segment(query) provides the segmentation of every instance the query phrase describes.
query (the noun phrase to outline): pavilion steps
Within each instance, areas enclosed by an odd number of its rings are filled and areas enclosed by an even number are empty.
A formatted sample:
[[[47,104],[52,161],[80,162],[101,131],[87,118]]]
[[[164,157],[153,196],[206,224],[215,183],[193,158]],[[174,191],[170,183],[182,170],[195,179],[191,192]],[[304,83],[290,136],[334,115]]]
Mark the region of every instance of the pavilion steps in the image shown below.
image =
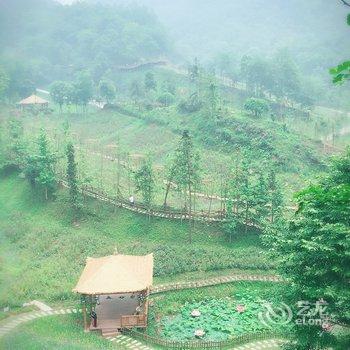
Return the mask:
[[[107,338],[111,337],[115,337],[120,334],[119,329],[117,328],[105,328],[101,330],[101,333],[103,337]]]

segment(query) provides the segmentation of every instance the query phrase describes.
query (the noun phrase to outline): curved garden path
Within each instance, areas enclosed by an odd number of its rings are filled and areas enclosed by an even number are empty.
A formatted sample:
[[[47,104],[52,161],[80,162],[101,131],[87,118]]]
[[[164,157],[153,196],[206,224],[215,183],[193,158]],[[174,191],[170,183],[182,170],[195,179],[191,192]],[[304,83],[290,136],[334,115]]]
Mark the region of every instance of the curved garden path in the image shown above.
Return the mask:
[[[54,310],[46,311],[28,312],[6,318],[7,319],[1,321],[0,326],[0,338],[10,332],[16,327],[27,322],[44,317],[53,316],[76,313],[80,313],[82,309],[68,308],[63,308]],[[152,350],[153,348],[131,337],[121,334],[114,337],[106,337],[107,340],[115,344],[117,349],[136,350]],[[280,344],[284,341],[281,339],[268,339],[266,340],[256,341],[242,345],[233,347],[232,350],[280,350]]]
[[[260,275],[237,274],[233,275],[223,276],[218,277],[192,281],[168,283],[154,286],[151,290],[151,295],[168,291],[185,289],[190,288],[198,288],[234,282],[235,281],[259,281],[280,282],[284,281],[279,276],[273,275]],[[70,308],[62,308],[45,311],[39,311],[27,312],[5,318],[6,319],[0,321],[0,338],[11,331],[16,327],[24,323],[43,317],[68,314],[80,313],[82,309]],[[118,349],[147,350],[152,350],[152,348],[131,337],[121,334],[115,337],[107,337],[106,339],[118,345]],[[258,350],[262,349],[277,350],[282,340],[278,339],[270,339],[266,340],[256,341],[235,347],[231,350]]]
[[[239,281],[251,281],[274,282],[283,282],[282,278],[276,275],[263,275],[241,274],[233,274],[229,275],[216,277],[198,280],[183,282],[177,282],[161,284],[153,286],[150,292],[151,294],[155,294],[175,290],[187,289],[194,288],[198,288],[217,285]]]

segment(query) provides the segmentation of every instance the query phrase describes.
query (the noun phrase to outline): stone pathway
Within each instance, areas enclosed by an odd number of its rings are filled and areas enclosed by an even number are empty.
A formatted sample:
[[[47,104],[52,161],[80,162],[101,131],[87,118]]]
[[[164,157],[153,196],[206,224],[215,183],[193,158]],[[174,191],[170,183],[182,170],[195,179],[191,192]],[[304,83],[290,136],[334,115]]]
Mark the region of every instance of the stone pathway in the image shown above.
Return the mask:
[[[171,283],[154,286],[151,290],[151,294],[161,293],[167,291],[184,289],[189,288],[196,288],[209,286],[238,281],[259,281],[280,282],[284,281],[280,277],[272,275],[245,275],[236,275],[216,277],[203,280]],[[24,313],[6,318],[0,322],[0,337],[1,337],[10,332],[16,327],[26,322],[39,318],[48,316],[68,314],[81,312],[81,309],[69,308],[56,309],[54,310],[42,303],[33,302],[29,304],[32,304],[47,310],[36,311]],[[108,340],[118,345],[119,350],[122,347],[126,349],[135,350],[152,350],[152,348],[131,337],[122,334],[115,337],[107,337]],[[257,341],[232,348],[232,350],[258,350],[262,349],[269,350],[275,350],[280,349],[279,344],[283,341],[272,339],[268,340]]]
[[[51,307],[44,303],[40,301],[34,300],[33,301],[26,303],[23,304],[23,307],[32,305],[36,306],[39,310],[44,311],[51,311],[52,309]]]
[[[118,348],[119,350],[121,346],[126,349],[139,350],[150,350],[154,349],[150,347],[145,345],[139,341],[127,336],[123,335],[119,335],[115,337],[109,337],[105,338],[117,345],[118,343]]]
[[[81,309],[67,308],[65,309],[60,309],[44,311],[37,311],[24,313],[17,315],[9,317],[1,321],[0,326],[0,337],[1,337],[8,333],[21,324],[39,318],[48,316],[57,315],[76,313],[81,312]]]
[[[233,347],[231,350],[277,350],[281,349],[281,344],[285,342],[284,341],[277,339],[270,339],[266,340],[256,341],[249,343]]]
[[[0,337],[1,337],[12,331],[16,327],[26,322],[34,320],[43,317],[76,313],[80,313],[82,309],[68,308],[64,308],[45,311],[30,312],[8,317],[0,322]],[[152,350],[153,348],[142,343],[134,338],[121,334],[114,337],[107,337],[106,339],[115,344],[117,349],[140,350]],[[257,341],[234,347],[230,350],[279,350],[280,346],[283,342],[282,340],[274,339],[269,339],[267,340]]]
[[[238,281],[258,281],[279,282],[283,282],[283,279],[281,277],[274,275],[250,275],[240,274],[242,275],[235,274],[237,275],[223,276],[210,278],[203,280],[170,283],[153,286],[150,292],[152,294],[154,294],[174,290],[178,290],[183,289],[204,287],[233,282]]]

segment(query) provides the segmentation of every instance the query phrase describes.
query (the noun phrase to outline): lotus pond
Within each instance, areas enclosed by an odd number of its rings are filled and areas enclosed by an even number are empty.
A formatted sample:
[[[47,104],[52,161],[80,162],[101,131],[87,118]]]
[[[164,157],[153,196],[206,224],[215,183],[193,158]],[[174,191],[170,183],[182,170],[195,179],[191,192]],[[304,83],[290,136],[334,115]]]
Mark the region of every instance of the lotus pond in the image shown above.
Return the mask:
[[[191,290],[174,293],[171,295],[165,295],[158,300],[154,299],[154,305],[152,309],[153,326],[150,333],[171,340],[191,340],[198,339],[218,341],[226,340],[245,333],[254,333],[266,330],[271,330],[259,320],[258,314],[265,310],[263,303],[265,300],[273,298],[272,293],[268,291],[272,288],[271,284],[267,285],[259,284],[258,289],[253,283],[249,284],[240,284],[206,288],[206,290]]]

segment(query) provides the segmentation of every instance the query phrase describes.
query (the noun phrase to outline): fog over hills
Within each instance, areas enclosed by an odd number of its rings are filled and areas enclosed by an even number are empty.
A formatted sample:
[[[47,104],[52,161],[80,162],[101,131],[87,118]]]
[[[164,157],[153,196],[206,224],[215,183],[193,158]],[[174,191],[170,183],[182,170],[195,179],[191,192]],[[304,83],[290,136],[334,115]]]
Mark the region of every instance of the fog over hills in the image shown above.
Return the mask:
[[[331,66],[336,62],[349,56],[350,48],[344,47],[343,43],[350,33],[345,21],[347,9],[340,1],[334,0],[292,0],[288,1],[280,0],[237,0],[233,1],[227,0],[174,0],[87,0],[91,2],[127,4],[137,3],[153,9],[172,37],[179,52],[186,58],[197,56],[209,58],[220,52],[229,52],[237,56],[248,53],[262,53],[269,56],[275,50],[288,47],[293,56],[307,68],[319,65],[323,68]]]

